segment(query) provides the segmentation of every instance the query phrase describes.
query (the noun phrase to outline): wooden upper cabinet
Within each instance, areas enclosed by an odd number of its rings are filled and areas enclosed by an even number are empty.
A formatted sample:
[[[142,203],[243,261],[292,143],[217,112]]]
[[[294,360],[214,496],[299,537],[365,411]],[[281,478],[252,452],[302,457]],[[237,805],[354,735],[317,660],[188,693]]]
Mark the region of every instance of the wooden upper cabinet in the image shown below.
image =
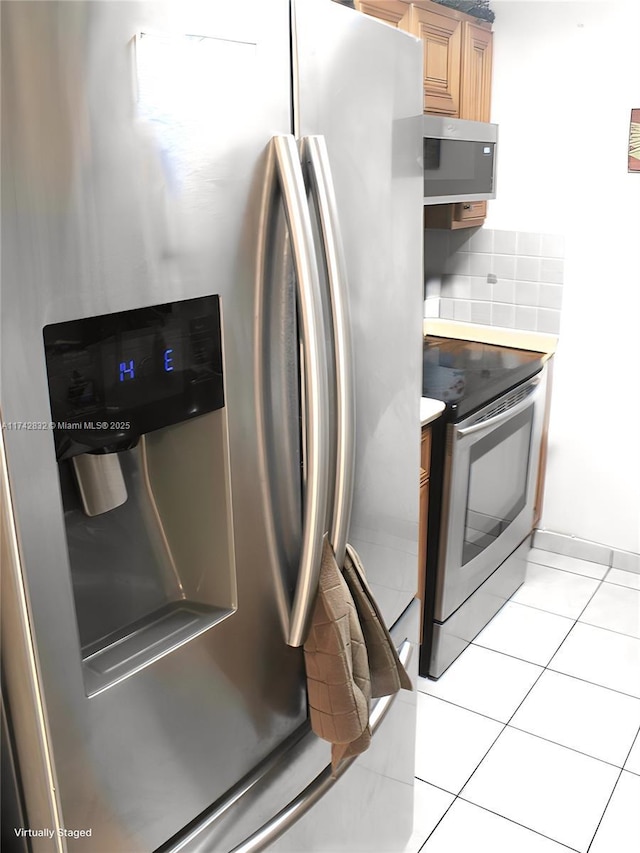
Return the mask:
[[[356,9],[418,36],[423,42],[424,98],[424,112],[448,117],[487,122],[491,119],[492,33],[490,24],[448,7],[426,0],[355,0]],[[426,228],[453,229],[475,227],[482,225],[486,216],[487,201],[469,203],[432,205],[425,206],[424,224]]]
[[[413,34],[422,40],[424,53],[424,113],[482,121],[490,121],[492,54],[492,33],[490,24],[448,7],[426,0],[355,0],[355,9]]]
[[[355,0],[355,9],[370,16],[375,17],[393,26],[403,29],[408,29],[408,24],[410,12],[410,6],[401,0],[359,0]]]
[[[466,119],[486,122],[490,121],[492,63],[492,32],[469,22],[463,22],[461,77],[460,108],[460,117]]]
[[[410,19],[409,31],[422,39],[424,54],[423,66],[424,76],[424,112],[454,117],[459,115],[461,90],[461,59],[463,22],[438,11],[428,10],[412,5]]]

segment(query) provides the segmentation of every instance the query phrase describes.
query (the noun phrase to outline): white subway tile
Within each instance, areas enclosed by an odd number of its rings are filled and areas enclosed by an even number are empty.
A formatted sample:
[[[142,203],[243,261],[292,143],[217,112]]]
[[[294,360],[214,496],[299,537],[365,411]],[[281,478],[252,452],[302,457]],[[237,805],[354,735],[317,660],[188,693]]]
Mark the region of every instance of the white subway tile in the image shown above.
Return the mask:
[[[471,303],[467,300],[456,299],[454,302],[454,319],[463,322],[471,322]]]
[[[443,275],[441,281],[441,285],[440,292],[440,296],[449,298],[453,297],[453,285],[454,277],[451,275]]]
[[[439,295],[434,297],[427,297],[424,301],[424,318],[436,318],[440,317],[440,299]]]
[[[517,329],[528,331],[536,331],[537,327],[537,309],[533,307],[528,307],[516,306],[515,315],[515,325]]]
[[[471,295],[470,277],[461,275],[451,275],[452,285],[451,293],[449,295],[457,299],[469,299]]]
[[[518,280],[535,281],[539,281],[540,277],[541,263],[539,258],[529,257],[519,257],[517,258],[516,269],[516,277]]]
[[[493,245],[493,251],[498,254],[507,254],[514,255],[516,252],[516,232],[495,230],[493,233],[494,244]]]
[[[508,327],[512,328],[515,324],[515,307],[516,306],[493,302],[491,310],[491,325],[495,326]]]
[[[473,252],[475,253],[470,254],[470,275],[485,276],[490,272],[492,272],[491,267],[492,258],[491,254],[482,254]]]
[[[539,290],[538,305],[542,308],[550,308],[559,310],[561,307],[563,290],[561,286],[556,284],[547,284],[541,283],[539,286]]]
[[[517,235],[516,247],[518,256],[528,256],[539,257],[541,249],[541,241],[542,235],[537,233],[518,232]]]
[[[542,234],[541,256],[549,258],[564,258],[564,236],[560,235],[556,235]]]
[[[470,275],[470,257],[469,253],[464,253],[458,252],[447,258],[445,265],[445,273],[463,275]]]
[[[439,296],[441,295],[442,280],[441,276],[430,275],[426,277],[425,286],[425,297],[427,298]]]
[[[538,308],[537,313],[537,331],[553,334],[558,334],[560,330],[560,312],[552,309]]]
[[[504,255],[494,254],[492,257],[492,267],[491,271],[500,279],[515,279],[516,265],[516,257],[512,255]]]
[[[491,253],[493,252],[493,231],[489,229],[479,228],[472,236],[470,242],[470,247],[472,252]]]
[[[473,322],[486,325],[491,325],[491,302],[475,301],[471,301],[471,318]]]
[[[446,319],[454,319],[454,300],[450,298],[440,298],[440,317]]]
[[[522,281],[515,281],[515,301],[517,305],[538,306],[538,294],[539,286],[536,282]]]
[[[448,232],[448,244],[450,253],[460,252],[467,253],[472,251],[470,244],[474,229],[461,229]]]
[[[470,276],[471,288],[471,298],[474,300],[483,300],[490,301],[493,297],[493,290],[494,284],[487,281],[486,277],[476,276]]]
[[[493,301],[503,303],[514,303],[515,299],[515,283],[512,281],[497,280],[499,281],[493,285]]]
[[[543,258],[541,261],[541,267],[540,280],[544,282],[551,283],[562,284],[564,277],[564,261],[561,259],[553,259]]]

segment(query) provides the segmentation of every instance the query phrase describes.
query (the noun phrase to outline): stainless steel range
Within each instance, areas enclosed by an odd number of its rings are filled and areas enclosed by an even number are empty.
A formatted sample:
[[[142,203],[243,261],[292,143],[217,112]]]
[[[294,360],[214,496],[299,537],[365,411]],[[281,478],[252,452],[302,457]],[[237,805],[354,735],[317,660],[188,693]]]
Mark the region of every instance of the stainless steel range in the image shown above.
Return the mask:
[[[478,343],[430,337],[426,338],[424,350],[423,394],[446,402],[445,414],[434,432],[423,641],[420,663],[420,673],[437,679],[475,637],[523,581],[525,564],[514,552],[532,529],[547,376],[541,354]]]

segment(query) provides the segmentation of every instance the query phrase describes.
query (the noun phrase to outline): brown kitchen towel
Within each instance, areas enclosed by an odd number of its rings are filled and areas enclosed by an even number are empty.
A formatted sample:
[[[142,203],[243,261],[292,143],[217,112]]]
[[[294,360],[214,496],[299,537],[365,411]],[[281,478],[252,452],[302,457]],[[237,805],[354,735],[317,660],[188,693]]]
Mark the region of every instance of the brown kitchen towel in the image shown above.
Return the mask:
[[[369,715],[371,691],[367,650],[353,600],[343,576],[336,563],[332,548],[325,539],[317,596],[310,630],[304,646],[311,725],[315,733],[332,744],[332,766],[334,773],[343,758],[363,752],[370,743]]]
[[[393,694],[401,688],[412,690],[411,681],[399,658],[395,647],[378,606],[368,585],[359,555],[351,545],[347,545],[343,574],[356,607],[368,654],[372,697],[379,697]]]

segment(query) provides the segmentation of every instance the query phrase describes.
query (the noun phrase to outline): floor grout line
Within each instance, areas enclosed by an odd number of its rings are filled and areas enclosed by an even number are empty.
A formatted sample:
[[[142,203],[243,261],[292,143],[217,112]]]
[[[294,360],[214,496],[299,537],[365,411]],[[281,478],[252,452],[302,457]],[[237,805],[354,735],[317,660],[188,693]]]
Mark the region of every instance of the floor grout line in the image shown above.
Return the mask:
[[[508,599],[505,603],[509,603],[524,607],[558,617],[572,621],[577,621],[578,617],[574,616],[568,616],[565,614],[561,614],[541,607],[510,599]],[[603,582],[600,580],[597,585]],[[596,589],[593,594],[598,590]],[[589,580],[595,580],[594,578]]]
[[[592,564],[595,565],[599,565],[604,567],[605,571],[602,577],[597,577],[574,570],[557,566],[554,566],[534,560],[528,559],[530,560],[526,560],[527,565],[532,565],[541,566],[545,568],[552,569],[576,576],[594,580],[602,581],[607,575],[610,569],[604,566],[604,564]]]
[[[619,770],[623,770],[624,766],[598,757],[585,752],[579,749],[572,747],[531,731],[523,729],[508,722],[507,727],[515,731],[517,731],[559,747],[570,751]],[[629,758],[627,754],[625,761]]]
[[[603,580],[598,582],[598,587],[595,589],[590,598],[578,617],[569,616],[537,606],[518,601],[508,599],[505,604],[509,603],[541,612],[560,618],[565,619],[585,625],[598,628],[615,634],[640,640],[638,636],[584,621],[580,621],[586,607],[590,604],[593,597],[598,591],[601,584],[607,582]],[[634,592],[640,592],[640,590],[636,590],[632,588],[611,584],[608,585],[613,586],[617,586],[621,589],[628,589]],[[476,638],[470,642],[475,643]],[[478,637],[483,632],[479,632]]]
[[[586,609],[602,585],[603,581],[599,581],[592,594],[585,604],[580,613],[575,619],[573,624],[556,650],[549,663],[550,664],[558,653],[573,631],[580,618],[584,613]]]
[[[486,811],[513,824],[518,826],[559,845],[567,850],[574,851],[574,853],[581,853],[578,849],[565,844],[556,839],[517,821],[511,818],[509,818],[484,806],[478,804],[459,795],[456,799],[459,799],[464,802]]]
[[[626,757],[622,769],[624,770],[636,742],[637,740],[640,744],[640,725],[638,731],[636,735],[633,740]],[[632,770],[627,772],[633,772]],[[640,775],[639,773],[635,775]]]
[[[591,847],[622,775],[626,763],[637,739],[640,738],[640,726],[633,740],[622,766],[601,759],[555,741],[517,727],[511,724],[513,719],[538,683],[544,672],[548,671],[586,683],[625,696],[636,699],[640,698],[612,688],[566,673],[559,672],[551,668],[551,663],[571,634],[594,597],[598,593],[608,574],[611,567],[608,568],[603,577],[599,579],[590,577],[579,573],[567,571],[566,573],[588,578],[586,579],[596,580],[597,584],[577,617],[569,617],[536,607],[518,602],[511,602],[517,604],[534,609],[571,620],[573,623],[549,660],[547,664],[544,665],[532,662],[508,653],[485,647],[478,643],[471,642],[469,645],[473,645],[511,658],[540,668],[540,673],[513,712],[506,723],[457,703],[429,693],[422,691],[423,695],[426,695],[475,714],[497,723],[503,726],[500,731],[474,769],[462,786],[458,794],[454,795],[450,792],[445,792],[454,796],[454,799],[436,825],[431,831],[423,844],[419,849],[421,851],[426,850],[429,839],[457,799],[470,803],[479,808],[485,808],[461,796],[464,789],[486,759],[491,751],[495,746],[497,742],[504,734],[507,728],[524,733],[559,747],[584,756],[605,765],[613,767],[619,770],[618,776],[610,794],[588,846],[586,853]],[[499,813],[489,809],[485,810],[499,817],[511,822],[552,841],[564,847],[568,850],[575,850],[556,839],[525,826]],[[633,639],[639,639],[632,635],[584,622],[579,622],[581,624],[596,628]],[[561,572],[566,570],[557,567],[547,566],[542,563],[533,563],[536,565],[542,565],[548,568],[554,568]],[[616,586],[637,591],[632,587],[628,587],[616,584]]]
[[[427,782],[420,777],[416,776],[415,778],[440,790],[454,797],[453,799],[433,828],[429,831],[424,841],[417,851],[420,853],[424,849],[428,841],[458,798],[457,795],[453,794],[445,789],[431,783]]]
[[[599,625],[585,621],[579,620],[575,620],[580,622],[581,625],[587,625],[590,627],[598,628],[601,630],[621,636],[630,638],[634,640],[640,641],[640,636],[609,628]]]
[[[627,589],[637,592],[640,592],[640,587],[635,587],[620,583],[616,583],[615,581],[610,581],[603,578],[603,582],[611,586],[615,586],[620,588]]]
[[[445,703],[479,716],[506,727],[506,722],[473,709],[448,699],[432,695],[434,694],[422,693],[432,699],[436,699]]]
[[[554,669],[548,664],[544,669],[557,674],[562,675],[593,686],[598,687],[629,698],[640,700],[640,696],[623,691],[594,681],[559,670]]]
[[[473,641],[470,645],[500,654],[513,660],[517,660],[531,665],[545,668],[556,653],[557,649],[553,653],[546,664],[532,661],[526,658],[520,657],[514,654],[511,654],[503,650],[497,649],[487,646],[485,646],[480,643]],[[560,642],[558,646],[559,649]]]
[[[522,705],[526,700],[546,671],[568,678],[573,679],[627,698],[634,699],[640,702],[640,698],[581,678],[566,673],[560,672],[538,664],[529,664],[538,667],[542,670],[510,717],[506,722],[470,707],[446,698],[432,694],[418,688],[418,692],[433,699],[436,699],[468,712],[505,726],[567,749],[613,767],[623,769],[624,765],[620,766],[614,762],[599,758],[583,751],[519,727],[512,724],[513,719]],[[531,663],[518,658],[512,657],[506,654],[503,656],[526,663]],[[639,728],[633,741],[640,732],[640,721]],[[625,761],[629,758],[627,754]],[[495,653],[502,654],[500,651]]]
[[[619,773],[610,795],[606,803],[596,827],[588,846],[586,853],[589,853],[589,851],[597,834],[614,794],[621,777],[623,770],[621,769]]]

